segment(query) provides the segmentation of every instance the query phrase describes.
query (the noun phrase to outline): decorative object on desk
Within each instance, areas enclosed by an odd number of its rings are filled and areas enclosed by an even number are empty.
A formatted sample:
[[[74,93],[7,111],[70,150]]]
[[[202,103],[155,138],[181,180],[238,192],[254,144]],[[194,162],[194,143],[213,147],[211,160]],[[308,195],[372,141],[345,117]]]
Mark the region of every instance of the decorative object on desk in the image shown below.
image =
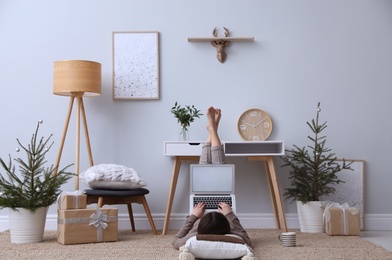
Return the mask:
[[[308,232],[313,233],[324,232],[323,217],[324,208],[320,200],[321,196],[334,193],[335,188],[332,186],[341,182],[336,174],[343,169],[349,169],[352,162],[346,163],[344,159],[342,165],[336,162],[337,158],[331,150],[325,146],[326,142],[326,136],[320,136],[321,133],[327,126],[326,122],[319,124],[319,115],[321,110],[319,101],[317,108],[316,119],[312,119],[311,123],[306,122],[314,134],[314,137],[308,136],[311,144],[307,146],[310,150],[309,152],[305,147],[301,148],[295,145],[291,150],[286,150],[289,154],[281,158],[284,162],[283,167],[291,167],[290,173],[291,187],[286,189],[284,196],[288,199],[296,200],[300,224],[301,232]],[[316,211],[312,213],[307,211],[310,207]],[[306,213],[303,212],[306,209]]]
[[[214,37],[200,38],[188,38],[189,43],[190,42],[211,42],[212,46],[216,47],[217,53],[217,58],[219,62],[224,63],[224,62],[226,58],[225,47],[229,46],[231,41],[232,42],[249,42],[254,41],[254,37],[230,37],[229,35],[230,33],[228,29],[224,27],[224,37],[219,37],[217,34],[217,27],[215,27],[212,32],[213,36]]]
[[[93,61],[75,60],[54,61],[53,93],[53,94],[63,96],[69,96],[70,100],[68,112],[66,118],[65,125],[59,149],[57,160],[55,165],[59,167],[62,152],[72,111],[73,105],[75,98],[77,102],[76,121],[76,142],[75,181],[75,190],[79,190],[79,170],[80,148],[80,116],[82,116],[82,120],[84,125],[84,129],[90,166],[94,165],[92,157],[91,149],[86,118],[83,100],[83,97],[89,97],[101,95],[101,64]]]
[[[113,100],[146,99],[159,99],[159,33],[155,31],[149,32],[113,32]]]
[[[183,107],[176,102],[175,101],[175,105],[171,108],[171,112],[180,124],[179,142],[180,141],[189,141],[189,131],[188,127],[189,127],[191,122],[194,122],[195,118],[199,118],[204,114],[200,113],[200,110],[196,109],[194,105],[190,106],[187,106]]]
[[[43,137],[37,142],[37,136],[41,122],[40,120],[37,125],[36,130],[31,139],[30,144],[25,148],[17,138],[18,147],[15,151],[25,150],[27,157],[27,162],[20,157],[13,160],[19,164],[20,177],[15,171],[15,165],[13,165],[11,155],[9,155],[9,162],[7,165],[0,157],[0,164],[6,173],[0,175],[0,208],[9,208],[9,214],[11,241],[13,243],[33,243],[42,241],[46,218],[47,208],[56,202],[58,197],[61,192],[61,185],[65,184],[74,174],[66,171],[69,165],[61,170],[54,174],[57,169],[58,165],[45,168],[45,156],[54,143],[49,143],[52,134],[45,141]]]
[[[263,141],[267,139],[270,135],[272,131],[272,122],[271,118],[268,113],[260,109],[255,108],[244,111],[241,115],[238,121],[237,125],[239,133],[243,139],[243,140],[248,141]]]

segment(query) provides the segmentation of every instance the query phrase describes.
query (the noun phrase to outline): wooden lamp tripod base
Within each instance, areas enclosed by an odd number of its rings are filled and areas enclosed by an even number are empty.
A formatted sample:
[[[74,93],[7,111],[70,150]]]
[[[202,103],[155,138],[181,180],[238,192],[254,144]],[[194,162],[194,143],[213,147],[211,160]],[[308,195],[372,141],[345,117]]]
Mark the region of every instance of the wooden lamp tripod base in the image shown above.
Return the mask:
[[[90,166],[94,166],[93,161],[90,143],[88,130],[87,123],[84,106],[83,101],[83,92],[78,93],[72,93],[72,96],[70,97],[70,101],[67,115],[58,153],[57,160],[55,165],[58,167],[60,162],[63,148],[68,128],[70,119],[72,112],[74,102],[75,98],[77,102],[76,121],[76,141],[75,174],[76,174],[75,179],[75,190],[79,190],[79,176],[80,154],[80,116],[82,117],[87,148],[89,158],[89,162]]]

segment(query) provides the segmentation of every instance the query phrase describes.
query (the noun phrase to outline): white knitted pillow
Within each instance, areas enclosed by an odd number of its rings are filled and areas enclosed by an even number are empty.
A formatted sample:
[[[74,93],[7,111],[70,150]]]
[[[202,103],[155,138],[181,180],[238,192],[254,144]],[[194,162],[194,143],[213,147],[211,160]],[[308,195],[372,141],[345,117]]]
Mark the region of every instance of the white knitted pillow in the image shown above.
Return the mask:
[[[134,169],[122,165],[110,164],[100,164],[91,167],[79,175],[86,185],[93,189],[109,189],[113,190],[126,189],[140,188],[146,186],[147,184],[137,173]]]
[[[253,253],[249,246],[245,244],[232,243],[228,242],[217,241],[213,241],[197,240],[195,236],[191,236],[186,242],[185,246],[180,248],[180,255],[179,259],[190,259],[185,256],[191,254],[194,258],[209,259],[235,259],[250,255],[253,256]],[[226,236],[231,236],[239,238],[238,236],[230,234]],[[248,258],[251,259],[256,259],[254,258]]]

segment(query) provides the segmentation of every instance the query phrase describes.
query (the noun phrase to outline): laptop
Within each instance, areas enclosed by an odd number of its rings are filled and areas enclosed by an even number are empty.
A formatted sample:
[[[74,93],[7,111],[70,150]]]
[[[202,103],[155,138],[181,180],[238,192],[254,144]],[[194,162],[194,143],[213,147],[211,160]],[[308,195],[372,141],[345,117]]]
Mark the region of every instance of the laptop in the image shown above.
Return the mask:
[[[219,202],[225,202],[232,207],[233,212],[236,213],[236,203],[234,191],[235,177],[235,168],[234,164],[190,164],[190,185],[191,189],[190,200],[190,213],[192,213],[194,205],[195,205],[199,202],[204,202],[206,208],[206,212],[213,211],[217,211]]]

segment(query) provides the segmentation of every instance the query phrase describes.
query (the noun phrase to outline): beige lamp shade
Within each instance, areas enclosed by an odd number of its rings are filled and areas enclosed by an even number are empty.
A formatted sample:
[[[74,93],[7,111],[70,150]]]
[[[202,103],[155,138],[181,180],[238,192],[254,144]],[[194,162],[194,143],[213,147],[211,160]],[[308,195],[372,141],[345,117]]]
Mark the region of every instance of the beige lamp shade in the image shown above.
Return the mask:
[[[72,95],[83,93],[83,96],[96,96],[101,94],[101,64],[96,62],[91,61],[79,60],[64,60],[54,62],[53,94],[65,96],[74,96]]]

